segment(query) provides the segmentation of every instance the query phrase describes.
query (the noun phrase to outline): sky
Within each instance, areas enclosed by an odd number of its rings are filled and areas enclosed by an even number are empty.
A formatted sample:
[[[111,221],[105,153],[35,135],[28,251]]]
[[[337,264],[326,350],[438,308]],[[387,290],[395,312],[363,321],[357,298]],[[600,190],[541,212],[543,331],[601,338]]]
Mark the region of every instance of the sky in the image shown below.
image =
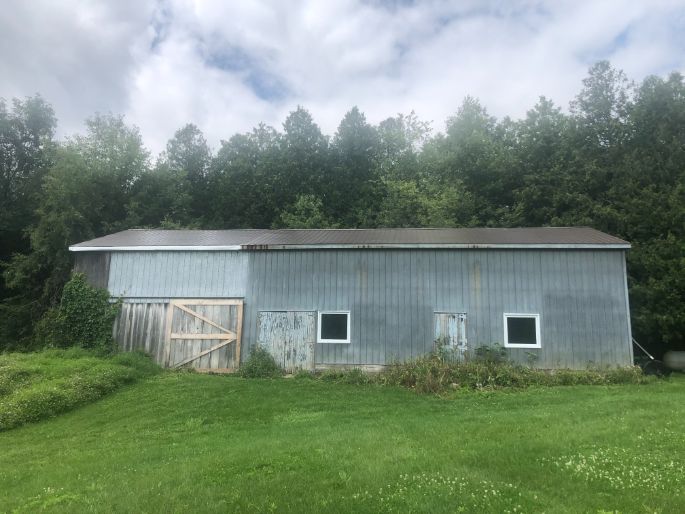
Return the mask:
[[[138,0],[97,1],[73,0],[4,1],[0,14],[0,97],[7,100],[40,94],[54,107],[59,121],[58,137],[84,132],[84,120],[96,112],[122,114],[127,122],[140,128],[145,144],[155,154],[163,149],[176,130],[191,122],[202,130],[213,149],[237,132],[247,132],[262,122],[280,129],[288,113],[300,105],[307,109],[326,134],[333,135],[345,112],[357,105],[371,123],[414,110],[420,119],[432,122],[433,131],[441,131],[467,95],[477,97],[493,116],[521,118],[543,94],[565,109],[578,92],[591,64],[604,58],[638,82],[650,73],[665,76],[672,71],[685,72],[685,0],[495,1],[391,1],[325,0],[312,1]]]

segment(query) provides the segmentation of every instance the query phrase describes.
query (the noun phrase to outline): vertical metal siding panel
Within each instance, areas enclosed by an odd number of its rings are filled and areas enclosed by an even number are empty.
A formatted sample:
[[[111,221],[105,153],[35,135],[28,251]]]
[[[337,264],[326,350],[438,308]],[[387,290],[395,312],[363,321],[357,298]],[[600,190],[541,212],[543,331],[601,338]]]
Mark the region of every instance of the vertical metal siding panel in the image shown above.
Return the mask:
[[[573,360],[571,367],[576,368],[583,368],[587,363],[587,356],[586,347],[582,340],[584,338],[582,313],[580,304],[579,293],[582,289],[580,279],[576,265],[575,255],[571,252],[564,252],[568,274],[569,286],[569,308],[572,312],[572,328],[571,332],[572,336],[571,346],[572,350]]]
[[[590,324],[590,331],[593,348],[593,361],[595,365],[601,365],[602,361],[602,339],[600,331],[601,321],[600,317],[601,309],[601,304],[599,301],[599,292],[596,276],[596,269],[594,259],[595,251],[581,253],[583,260],[583,275],[585,290],[588,300],[584,307],[588,310],[588,316]],[[589,253],[589,255],[584,254]]]
[[[626,335],[628,348],[628,356],[630,365],[634,363],[634,351],[632,341],[632,331],[630,309],[628,289],[628,281],[626,257],[626,251],[621,251],[620,254],[621,263],[622,267],[620,289],[622,292],[624,299],[623,305],[626,331]]]
[[[113,274],[114,257],[116,254],[116,252],[109,252],[109,264],[107,282],[107,286],[108,291],[112,292],[113,290],[113,285],[114,285],[112,280]]]
[[[150,252],[145,251],[136,262],[136,278],[135,282],[137,290],[142,291],[150,291],[151,282],[150,281]]]
[[[575,364],[578,366],[585,367],[589,364],[595,364],[597,361],[596,349],[592,325],[592,314],[589,308],[589,297],[588,299],[589,287],[585,267],[586,263],[582,258],[582,254],[577,252],[569,252],[573,264],[572,268],[575,274],[578,286],[575,290],[576,303],[578,307],[578,319],[580,331],[579,335],[579,339],[576,343],[576,347],[580,347],[581,352],[582,362]]]
[[[608,253],[606,261],[608,282],[607,286],[613,293],[615,300],[611,308],[611,318],[616,340],[613,350],[613,356],[614,362],[620,365],[624,365],[632,363],[627,348],[627,343],[629,339],[627,328],[628,323],[622,315],[623,309],[625,306],[625,293],[622,286],[623,274],[623,262],[621,262],[623,256],[623,252],[618,252]]]
[[[618,351],[617,343],[620,336],[616,330],[617,326],[615,314],[616,314],[616,307],[611,269],[611,256],[607,252],[597,253],[601,260],[601,267],[600,271],[601,279],[601,290],[606,292],[608,301],[604,305],[604,325],[607,335],[605,343],[604,364],[611,365],[620,361],[620,357]]]
[[[608,354],[609,364],[624,365],[631,363],[627,346],[629,338],[626,319],[622,315],[625,304],[625,293],[622,286],[623,274],[622,252],[604,252],[603,259],[604,264],[602,272],[605,278],[603,290],[608,294],[606,307],[607,332]]]
[[[396,322],[394,332],[394,337],[392,342],[393,354],[394,359],[399,360],[404,357],[403,350],[404,341],[406,338],[406,330],[405,325],[406,319],[404,316],[404,306],[405,292],[402,286],[406,273],[404,266],[406,252],[400,251],[396,251],[394,257],[393,282],[395,293],[395,308]]]
[[[543,345],[542,357],[536,365],[550,368],[556,359],[558,367],[568,367],[570,363],[569,354],[571,347],[564,335],[566,332],[565,328],[571,324],[568,309],[564,308],[562,299],[563,291],[568,288],[564,286],[565,274],[561,263],[561,253],[557,251],[550,251],[540,256],[544,265],[540,267],[545,270],[545,280],[543,284],[542,298],[545,304],[544,318],[541,328],[542,345]]]
[[[594,263],[593,270],[595,277],[595,283],[601,296],[598,315],[601,331],[600,329],[601,365],[608,365],[614,362],[613,357],[613,343],[614,337],[610,311],[611,299],[611,292],[608,285],[605,261],[605,255],[598,252],[593,252],[593,259]]]
[[[420,349],[420,353],[424,354],[432,349],[433,343],[432,331],[433,315],[433,282],[434,270],[431,257],[433,252],[432,250],[428,250],[419,252],[420,260],[421,294],[421,302],[417,310],[419,317],[419,324],[420,330],[418,336],[418,342]]]
[[[567,357],[567,363],[570,359],[569,367],[580,367],[583,357],[578,339],[580,338],[580,322],[579,315],[578,300],[576,291],[577,287],[577,278],[572,268],[573,261],[569,252],[563,252],[563,261],[567,285],[568,297],[569,324],[567,328],[568,338],[568,350],[570,353]]]
[[[481,252],[483,265],[482,268],[482,294],[484,313],[484,323],[482,329],[482,333],[486,344],[491,345],[493,342],[493,333],[492,328],[497,322],[494,314],[497,306],[495,304],[501,302],[501,296],[499,296],[499,289],[495,279],[495,270],[496,264],[495,259],[496,255],[492,252]]]
[[[558,274],[554,268],[554,250],[542,252],[529,252],[529,261],[528,274],[534,281],[534,290],[532,294],[531,312],[540,313],[540,335],[542,348],[538,350],[530,350],[532,354],[537,355],[539,361],[545,361],[550,359],[558,353],[559,342],[557,337],[558,331],[558,323],[557,314],[546,301],[547,292],[552,288]]]
[[[356,347],[353,356],[353,362],[356,362],[367,359],[366,353],[370,332],[372,329],[372,320],[373,314],[368,311],[372,307],[371,300],[371,296],[373,292],[373,265],[367,252],[355,252],[355,256],[354,260],[360,277],[360,298],[356,305],[353,315],[358,319],[356,326],[358,327],[353,343]]]
[[[391,330],[391,325],[394,314],[392,310],[391,272],[392,260],[392,256],[391,252],[383,252],[383,299],[384,303],[383,320],[383,326],[380,344],[381,344],[378,364],[382,364],[387,362],[388,352],[388,344],[389,334]]]
[[[319,290],[319,299],[317,309],[319,311],[325,310],[330,307],[326,304],[331,293],[331,271],[329,263],[329,252],[320,251],[316,253],[319,260],[319,266],[322,272],[322,278]],[[331,347],[325,344],[321,344],[317,347],[322,350],[323,363],[334,363],[334,354]],[[318,322],[318,315],[317,317],[317,324]]]
[[[416,343],[416,327],[417,317],[416,308],[416,301],[418,294],[416,270],[416,251],[413,249],[409,251],[409,284],[410,288],[409,293],[407,296],[407,314],[411,324],[409,332],[410,338],[409,355],[412,359],[418,355]]]
[[[120,275],[117,277],[118,281],[118,286],[119,290],[117,296],[125,296],[127,290],[131,288],[127,282],[130,278],[129,269],[129,261],[126,259],[124,259],[124,252],[116,252],[119,263]]]
[[[374,267],[375,271],[374,282],[374,294],[375,330],[374,339],[366,350],[371,363],[376,364],[381,363],[382,343],[385,327],[385,312],[387,307],[385,303],[384,262],[384,258],[387,252],[374,252],[373,256],[375,263]]]

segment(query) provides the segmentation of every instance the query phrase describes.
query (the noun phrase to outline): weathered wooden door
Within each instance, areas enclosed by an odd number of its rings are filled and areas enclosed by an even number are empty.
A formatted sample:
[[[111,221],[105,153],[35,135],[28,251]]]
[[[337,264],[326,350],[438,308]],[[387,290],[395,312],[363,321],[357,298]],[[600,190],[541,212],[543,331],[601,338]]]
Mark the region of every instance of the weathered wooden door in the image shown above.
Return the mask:
[[[459,359],[463,359],[467,350],[466,323],[466,313],[434,312],[435,329],[434,334],[435,340],[455,351],[455,356]]]
[[[197,369],[221,372],[229,372],[238,368],[240,363],[240,352],[243,312],[243,299],[215,300],[185,300],[175,299],[169,303],[167,313],[167,332],[164,364],[168,367],[180,367],[186,365]]]
[[[269,351],[279,365],[289,372],[293,372],[300,369],[314,370],[314,356],[316,341],[316,313],[308,311],[261,311],[258,315],[258,341],[260,345]]]

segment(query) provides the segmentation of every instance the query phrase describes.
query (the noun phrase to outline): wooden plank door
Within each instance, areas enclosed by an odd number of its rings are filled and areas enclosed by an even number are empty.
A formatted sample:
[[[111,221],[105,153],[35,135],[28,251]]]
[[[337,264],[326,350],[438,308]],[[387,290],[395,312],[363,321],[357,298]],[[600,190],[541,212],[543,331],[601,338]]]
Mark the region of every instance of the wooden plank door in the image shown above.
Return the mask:
[[[434,336],[435,340],[454,350],[456,358],[463,359],[467,350],[466,323],[467,318],[466,313],[434,312],[434,328],[435,326]]]
[[[166,349],[164,360],[165,366],[175,368],[186,366],[201,370],[209,370],[217,372],[229,372],[239,368],[243,311],[243,299],[211,300],[173,299],[167,307],[167,326]]]
[[[313,370],[315,365],[314,355],[316,342],[316,313],[309,311],[260,311],[258,315],[258,343],[272,355],[278,364],[291,373],[302,369]]]

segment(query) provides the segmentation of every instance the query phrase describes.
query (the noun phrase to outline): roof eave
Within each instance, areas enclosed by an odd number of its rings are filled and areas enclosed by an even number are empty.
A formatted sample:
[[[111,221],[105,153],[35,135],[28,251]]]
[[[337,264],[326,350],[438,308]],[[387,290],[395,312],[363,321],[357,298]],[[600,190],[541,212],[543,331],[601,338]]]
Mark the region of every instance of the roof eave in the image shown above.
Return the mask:
[[[172,246],[80,246],[77,245],[69,247],[69,251],[76,252],[101,251],[238,251],[242,249],[240,245],[192,246],[184,246],[180,245]]]
[[[524,244],[520,243],[510,244],[489,244],[485,243],[473,244],[454,243],[442,244],[386,244],[301,244],[235,245],[201,246],[203,245],[184,246],[70,246],[69,250],[73,252],[135,251],[228,251],[289,250],[355,249],[591,249],[614,250],[626,250],[631,248],[630,243],[594,244],[583,243],[571,244],[566,243],[560,244]]]

